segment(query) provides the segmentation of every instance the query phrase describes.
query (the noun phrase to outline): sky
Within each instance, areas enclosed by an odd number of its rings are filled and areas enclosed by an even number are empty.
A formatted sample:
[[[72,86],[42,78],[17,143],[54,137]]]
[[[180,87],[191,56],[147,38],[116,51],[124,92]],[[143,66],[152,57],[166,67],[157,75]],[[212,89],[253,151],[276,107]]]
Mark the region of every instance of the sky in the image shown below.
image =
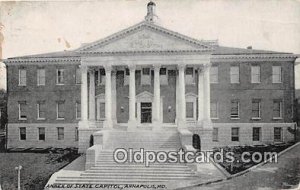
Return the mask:
[[[2,43],[2,58],[66,50],[76,49],[83,43],[93,42],[133,25],[143,20],[146,13],[146,6],[149,0],[102,0],[98,1],[66,1],[0,2],[0,24],[3,37]],[[183,0],[153,0],[156,4],[156,12],[161,26],[197,39],[212,40],[218,40],[220,45],[245,48],[251,46],[255,49],[263,49],[300,54],[300,0]],[[0,68],[0,87],[5,88],[5,70],[2,64]],[[296,79],[300,81],[300,69],[297,65],[296,72]],[[300,89],[300,84],[296,83],[296,87]]]

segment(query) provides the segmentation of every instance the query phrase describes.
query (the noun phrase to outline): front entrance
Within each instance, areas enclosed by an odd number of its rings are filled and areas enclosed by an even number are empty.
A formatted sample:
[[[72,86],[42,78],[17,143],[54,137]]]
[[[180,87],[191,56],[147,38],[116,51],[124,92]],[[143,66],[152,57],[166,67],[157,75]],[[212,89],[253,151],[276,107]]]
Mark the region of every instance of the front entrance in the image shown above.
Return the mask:
[[[152,102],[141,102],[141,123],[152,123]]]

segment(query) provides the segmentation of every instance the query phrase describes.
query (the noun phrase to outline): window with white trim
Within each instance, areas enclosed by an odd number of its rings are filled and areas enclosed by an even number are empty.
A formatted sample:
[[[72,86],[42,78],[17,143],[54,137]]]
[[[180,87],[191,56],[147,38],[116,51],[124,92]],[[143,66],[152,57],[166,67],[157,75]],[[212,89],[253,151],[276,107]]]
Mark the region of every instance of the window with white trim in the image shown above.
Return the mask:
[[[124,72],[124,86],[127,85],[129,85],[129,82],[130,72],[128,68],[126,68]]]
[[[75,83],[77,84],[81,84],[81,69],[78,65],[76,68],[75,75]]]
[[[276,119],[281,119],[282,117],[282,100],[273,100],[273,118]]]
[[[42,86],[45,85],[45,69],[37,69],[37,84],[38,86]]]
[[[239,141],[239,128],[238,127],[235,127],[231,128],[231,141]]]
[[[160,85],[168,85],[168,72],[167,68],[160,68]]]
[[[20,140],[26,140],[26,127],[21,127],[19,128],[19,132],[20,138],[19,136]]]
[[[38,135],[39,140],[44,141],[45,141],[45,128],[43,127],[39,127],[38,129],[39,137]]]
[[[46,117],[46,106],[45,101],[39,101],[37,104],[37,119],[40,120],[44,120]]]
[[[151,74],[150,70],[151,72],[150,68],[142,68],[141,77],[141,85],[151,85],[151,77],[150,72]]]
[[[194,119],[194,102],[186,102],[186,118],[189,119]]]
[[[19,113],[19,120],[27,120],[27,114],[26,110],[27,106],[26,101],[20,101],[19,103],[18,101]]]
[[[58,101],[57,104],[57,119],[60,120],[64,119],[65,117],[65,102],[63,101]]]
[[[105,70],[106,69],[103,68],[99,69],[97,77],[97,85],[105,85],[105,81],[106,77],[105,74]]]
[[[240,80],[239,71],[239,66],[231,66],[230,69],[230,81],[233,85],[233,83],[237,83],[241,82],[238,80]]]
[[[27,83],[26,79],[27,81],[26,74],[26,70],[24,69],[19,69],[19,86],[26,86],[26,81]]]
[[[260,119],[261,115],[260,111],[261,109],[260,110],[261,106],[261,100],[257,99],[253,99],[252,102],[252,119]]]
[[[282,81],[282,70],[281,66],[272,66],[272,83],[281,83]]]
[[[210,69],[210,83],[218,83],[218,66],[212,66]]]
[[[185,71],[185,83],[189,85],[194,84],[195,84],[195,71],[193,67],[187,67]]]
[[[251,83],[260,83],[260,66],[251,66]]]
[[[260,141],[261,135],[261,128],[259,127],[253,127],[253,131],[252,140],[255,141]]]
[[[64,140],[64,128],[62,127],[57,127],[58,140]]]
[[[212,134],[213,132],[212,137],[212,141],[217,142],[218,140],[218,128],[213,128],[213,130]]]
[[[77,101],[79,102],[76,102],[76,119],[80,119],[81,117],[81,102]]]
[[[56,82],[56,84],[61,85],[65,84],[64,83],[64,69],[57,69]]]
[[[79,132],[78,127],[75,127],[75,141],[78,141],[79,139]]]
[[[282,128],[280,127],[274,127],[274,141],[277,142],[282,142]]]
[[[232,100],[231,103],[231,113],[230,117],[233,119],[238,119],[239,117],[239,100]]]
[[[210,109],[210,115],[211,119],[218,119],[218,103],[216,102],[211,102]]]

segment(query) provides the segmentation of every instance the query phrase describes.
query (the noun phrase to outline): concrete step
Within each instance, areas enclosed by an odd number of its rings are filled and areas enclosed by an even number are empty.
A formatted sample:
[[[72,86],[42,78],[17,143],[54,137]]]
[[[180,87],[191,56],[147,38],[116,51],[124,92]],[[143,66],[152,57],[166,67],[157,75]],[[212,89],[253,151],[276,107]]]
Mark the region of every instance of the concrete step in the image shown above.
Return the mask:
[[[134,177],[132,178],[139,177],[163,177],[167,178],[180,177],[193,177],[196,175],[193,173],[155,173],[157,172],[149,173],[140,172],[138,173],[130,173],[126,172],[128,173],[84,173],[79,177],[90,178],[88,177],[95,178],[112,177],[112,178],[119,177],[125,178]]]
[[[90,173],[109,172],[118,172],[122,173],[130,171],[131,172],[156,172],[161,173],[159,172],[174,173],[184,173],[188,172],[195,173],[188,168],[170,168],[167,170],[164,168],[129,168],[124,169],[120,168],[115,168],[103,167],[101,168],[92,168],[86,171],[86,173]]]

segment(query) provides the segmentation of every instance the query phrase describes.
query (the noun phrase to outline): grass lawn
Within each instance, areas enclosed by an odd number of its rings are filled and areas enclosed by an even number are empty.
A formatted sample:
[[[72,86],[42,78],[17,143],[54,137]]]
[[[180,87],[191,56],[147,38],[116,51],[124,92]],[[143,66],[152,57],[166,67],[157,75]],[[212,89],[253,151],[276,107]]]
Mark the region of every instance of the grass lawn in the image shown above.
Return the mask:
[[[69,163],[77,157],[79,156],[76,154],[68,158],[66,157],[64,153],[0,153],[0,183],[3,190],[17,189],[17,172],[15,169],[16,166],[20,165],[24,168],[21,171],[21,189],[23,190],[27,189],[34,190],[42,190],[50,177],[53,173],[57,171]]]

